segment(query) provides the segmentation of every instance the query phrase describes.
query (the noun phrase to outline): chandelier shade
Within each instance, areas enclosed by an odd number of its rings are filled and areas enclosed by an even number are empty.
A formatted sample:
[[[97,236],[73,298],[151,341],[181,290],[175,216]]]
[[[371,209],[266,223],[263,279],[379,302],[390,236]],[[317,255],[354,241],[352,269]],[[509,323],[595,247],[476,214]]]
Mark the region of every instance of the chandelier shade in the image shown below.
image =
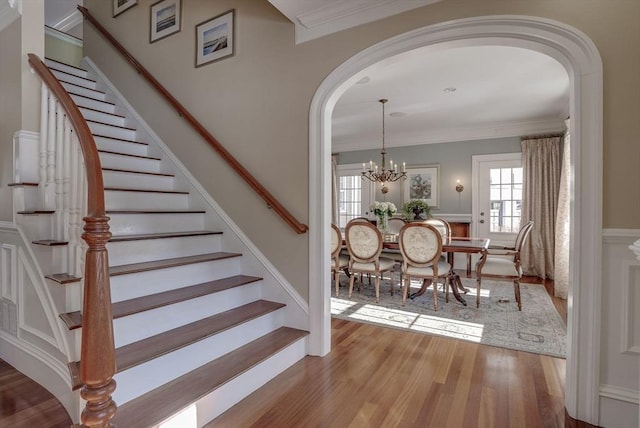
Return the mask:
[[[389,101],[386,99],[380,99],[379,101],[382,105],[382,147],[381,154],[382,160],[380,169],[377,164],[370,160],[368,170],[365,163],[362,164],[362,179],[367,179],[373,182],[378,182],[382,184],[383,189],[387,189],[385,184],[389,182],[394,182],[402,178],[406,180],[406,167],[403,161],[402,169],[399,173],[397,163],[394,164],[393,160],[389,160],[389,167],[387,170],[386,160],[385,137],[385,104]]]

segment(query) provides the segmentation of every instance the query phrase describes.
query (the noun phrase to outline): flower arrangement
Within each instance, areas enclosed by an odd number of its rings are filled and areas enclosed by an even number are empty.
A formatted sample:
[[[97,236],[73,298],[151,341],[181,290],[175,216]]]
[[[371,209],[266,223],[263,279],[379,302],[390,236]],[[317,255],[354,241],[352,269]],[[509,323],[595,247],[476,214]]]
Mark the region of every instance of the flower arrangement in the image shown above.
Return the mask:
[[[373,205],[369,208],[373,210],[375,215],[379,217],[386,216],[390,217],[397,212],[397,208],[393,203],[389,202],[383,202],[375,201]]]
[[[426,201],[422,199],[412,199],[403,205],[402,210],[404,217],[408,220],[413,220],[416,218],[421,218],[422,214],[424,218],[428,218],[431,216],[430,207]]]

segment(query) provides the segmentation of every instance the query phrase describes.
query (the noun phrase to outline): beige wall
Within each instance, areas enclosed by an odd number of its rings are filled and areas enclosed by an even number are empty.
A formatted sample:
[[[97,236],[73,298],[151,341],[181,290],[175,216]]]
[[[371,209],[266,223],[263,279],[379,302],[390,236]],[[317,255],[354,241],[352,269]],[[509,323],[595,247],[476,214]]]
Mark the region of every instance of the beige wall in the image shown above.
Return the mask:
[[[0,32],[0,202],[0,221],[12,221],[13,217],[12,208],[12,190],[7,185],[13,181],[13,134],[20,129],[21,115],[20,82],[20,20],[18,19]]]
[[[79,67],[83,54],[82,48],[81,44],[64,40],[65,36],[63,33],[61,36],[54,36],[54,30],[48,30],[52,33],[45,33],[45,57]]]
[[[307,223],[309,198],[319,195],[308,195],[308,118],[311,99],[320,83],[333,69],[358,52],[376,43],[407,31],[440,22],[473,16],[506,14],[539,16],[563,22],[582,30],[591,38],[601,53],[604,71],[604,228],[640,228],[640,115],[640,47],[640,2],[633,0],[574,0],[484,1],[470,0],[446,1],[298,45],[294,43],[293,25],[267,2],[254,0],[184,1],[182,31],[149,45],[149,6],[154,2],[145,0],[115,19],[111,18],[111,3],[100,0],[85,0],[85,5],[126,47],[143,64],[301,221]],[[209,192],[303,296],[307,298],[308,236],[295,234],[265,206],[240,179],[235,176],[201,140],[183,126],[179,118],[163,104],[121,59],[114,60],[112,50],[93,29],[84,25],[85,51],[113,81]],[[232,8],[236,9],[236,53],[234,57],[198,68],[194,67],[194,25]]]

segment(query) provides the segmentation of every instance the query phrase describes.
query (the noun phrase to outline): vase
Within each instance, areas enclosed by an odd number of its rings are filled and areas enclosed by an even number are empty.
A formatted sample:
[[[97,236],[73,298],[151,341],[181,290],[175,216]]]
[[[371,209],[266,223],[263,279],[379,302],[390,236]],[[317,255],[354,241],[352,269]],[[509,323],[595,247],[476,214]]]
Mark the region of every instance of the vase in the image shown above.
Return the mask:
[[[378,227],[382,234],[383,235],[387,234],[388,226],[388,216],[387,214],[383,214],[378,216],[379,221],[378,222]]]

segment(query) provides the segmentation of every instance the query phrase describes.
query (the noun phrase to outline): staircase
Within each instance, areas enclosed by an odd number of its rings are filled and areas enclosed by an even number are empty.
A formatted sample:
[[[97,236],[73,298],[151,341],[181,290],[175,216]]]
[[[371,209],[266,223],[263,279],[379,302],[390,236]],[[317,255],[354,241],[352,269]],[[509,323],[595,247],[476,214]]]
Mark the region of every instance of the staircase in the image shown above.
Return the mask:
[[[296,297],[281,287],[268,266],[260,266],[260,257],[248,251],[242,235],[238,236],[218,208],[201,195],[166,150],[140,123],[140,119],[119,96],[109,83],[96,81],[96,74],[47,59],[46,64],[78,105],[94,136],[102,165],[107,213],[112,237],[107,243],[117,372],[117,388],[112,396],[119,408],[113,423],[122,427],[155,427],[186,409],[197,409],[194,426],[202,426],[307,354],[307,333],[296,319],[303,308],[295,308]],[[21,183],[24,188],[24,206],[17,219],[34,245],[42,269],[49,281],[67,289],[66,312],[59,314],[78,350],[82,326],[80,269],[73,269],[73,256],[81,250],[69,250],[73,242],[52,238],[56,222],[50,217],[64,215],[54,210],[39,210],[33,183]],[[80,388],[78,352],[69,364],[72,388]]]

